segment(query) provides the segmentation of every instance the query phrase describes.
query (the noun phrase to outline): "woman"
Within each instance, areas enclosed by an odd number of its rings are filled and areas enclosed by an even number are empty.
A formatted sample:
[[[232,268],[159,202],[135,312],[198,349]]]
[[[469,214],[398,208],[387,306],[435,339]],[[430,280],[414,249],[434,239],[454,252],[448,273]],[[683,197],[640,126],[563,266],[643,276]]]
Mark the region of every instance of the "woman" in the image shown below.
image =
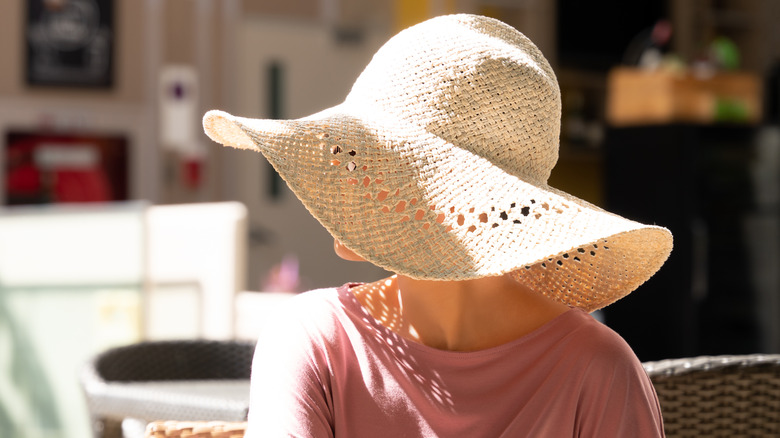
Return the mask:
[[[655,391],[634,354],[619,336],[587,314],[625,296],[657,271],[671,252],[672,240],[668,230],[627,221],[545,184],[557,159],[560,118],[560,93],[554,73],[540,52],[525,36],[498,20],[470,15],[436,17],[399,33],[378,51],[342,104],[303,119],[283,121],[244,119],[213,110],[204,117],[205,130],[217,143],[261,151],[304,204],[335,238],[335,252],[348,260],[367,261],[397,274],[371,284],[352,284],[300,294],[280,313],[259,338],[253,367],[248,436],[353,437],[448,436],[467,437],[655,437],[664,435]]]

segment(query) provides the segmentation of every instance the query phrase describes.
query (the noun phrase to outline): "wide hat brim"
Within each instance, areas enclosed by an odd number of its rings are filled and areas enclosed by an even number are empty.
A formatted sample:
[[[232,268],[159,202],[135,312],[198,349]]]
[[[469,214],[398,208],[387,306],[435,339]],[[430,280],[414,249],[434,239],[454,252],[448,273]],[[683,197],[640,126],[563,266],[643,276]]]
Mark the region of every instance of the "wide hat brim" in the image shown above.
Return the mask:
[[[416,126],[369,108],[344,103],[323,112],[298,120],[270,120],[241,118],[219,111],[209,111],[202,120],[208,137],[227,146],[261,151],[309,211],[336,239],[371,263],[396,273],[420,279],[463,280],[512,273],[519,281],[557,301],[590,311],[603,307],[630,293],[654,274],[668,258],[672,248],[672,235],[666,228],[641,224],[605,211],[585,201],[538,182],[530,182],[499,165]]]

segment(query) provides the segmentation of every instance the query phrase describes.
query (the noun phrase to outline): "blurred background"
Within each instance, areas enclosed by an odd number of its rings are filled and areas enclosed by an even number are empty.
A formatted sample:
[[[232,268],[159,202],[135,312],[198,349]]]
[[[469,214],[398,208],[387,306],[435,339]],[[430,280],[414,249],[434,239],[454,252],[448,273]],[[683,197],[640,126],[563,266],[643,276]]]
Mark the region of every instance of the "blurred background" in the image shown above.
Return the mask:
[[[8,437],[88,437],[89,422],[76,375],[90,356],[113,346],[158,339],[252,339],[262,315],[290,294],[313,288],[381,278],[383,270],[341,260],[332,253],[332,240],[258,154],[219,147],[203,135],[199,120],[207,109],[217,108],[248,117],[298,118],[339,103],[374,52],[395,32],[436,15],[466,11],[496,17],[516,27],[536,43],[554,67],[562,89],[563,111],[560,158],[549,184],[630,218],[669,227],[675,235],[675,251],[660,273],[628,297],[597,315],[626,338],[642,360],[712,354],[780,352],[780,33],[780,3],[775,0],[311,0],[11,0],[0,2],[0,56],[0,312],[0,430]]]

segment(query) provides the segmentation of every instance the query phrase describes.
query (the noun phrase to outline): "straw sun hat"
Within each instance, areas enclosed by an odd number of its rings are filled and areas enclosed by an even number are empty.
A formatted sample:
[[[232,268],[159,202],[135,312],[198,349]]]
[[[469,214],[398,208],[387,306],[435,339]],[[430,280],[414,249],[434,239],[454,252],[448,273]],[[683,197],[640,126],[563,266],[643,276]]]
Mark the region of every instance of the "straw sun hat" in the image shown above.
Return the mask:
[[[538,48],[517,30],[495,19],[470,15],[453,15],[434,18],[407,29],[390,39],[373,57],[342,104],[298,120],[266,120],[235,117],[220,111],[208,111],[203,121],[206,134],[223,145],[261,151],[317,220],[348,248],[374,264],[394,272],[419,279],[464,280],[513,272],[517,280],[555,300],[590,311],[606,306],[637,288],[659,269],[673,248],[669,230],[626,220],[545,184],[558,157],[561,106],[556,76]]]

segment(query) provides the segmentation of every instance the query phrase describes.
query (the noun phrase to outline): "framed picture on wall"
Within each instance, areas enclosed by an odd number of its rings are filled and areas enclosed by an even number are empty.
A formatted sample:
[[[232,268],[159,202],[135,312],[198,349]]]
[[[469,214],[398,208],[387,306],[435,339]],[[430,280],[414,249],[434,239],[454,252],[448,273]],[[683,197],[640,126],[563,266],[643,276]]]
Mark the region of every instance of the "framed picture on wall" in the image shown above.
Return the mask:
[[[112,86],[113,72],[113,6],[114,0],[27,0],[27,7],[25,35],[26,47],[26,80],[28,85],[78,87],[108,88]]]

